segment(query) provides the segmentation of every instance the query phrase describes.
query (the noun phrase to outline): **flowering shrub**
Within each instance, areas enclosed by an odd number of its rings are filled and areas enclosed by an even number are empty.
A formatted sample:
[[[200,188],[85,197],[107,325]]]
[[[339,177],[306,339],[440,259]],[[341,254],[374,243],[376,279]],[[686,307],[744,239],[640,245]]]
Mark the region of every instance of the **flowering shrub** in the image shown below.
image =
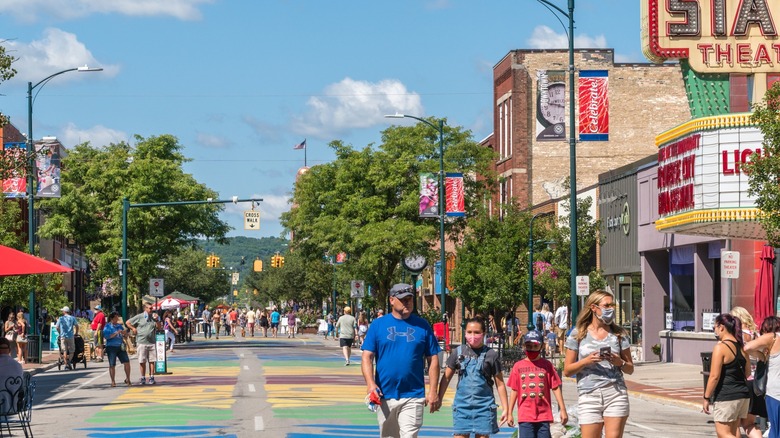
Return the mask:
[[[540,276],[547,276],[552,279],[557,279],[558,275],[557,273],[550,263],[543,261],[536,261],[533,265],[534,279],[538,280]]]

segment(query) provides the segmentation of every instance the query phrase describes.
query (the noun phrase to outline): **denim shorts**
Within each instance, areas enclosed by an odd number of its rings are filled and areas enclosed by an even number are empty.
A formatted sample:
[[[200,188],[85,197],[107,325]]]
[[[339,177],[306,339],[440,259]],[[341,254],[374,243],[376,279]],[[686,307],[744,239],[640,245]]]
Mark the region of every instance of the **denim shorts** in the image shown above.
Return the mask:
[[[116,367],[116,359],[119,358],[120,363],[124,364],[129,362],[129,358],[127,352],[121,349],[121,346],[106,346],[106,353],[108,357],[109,367]]]

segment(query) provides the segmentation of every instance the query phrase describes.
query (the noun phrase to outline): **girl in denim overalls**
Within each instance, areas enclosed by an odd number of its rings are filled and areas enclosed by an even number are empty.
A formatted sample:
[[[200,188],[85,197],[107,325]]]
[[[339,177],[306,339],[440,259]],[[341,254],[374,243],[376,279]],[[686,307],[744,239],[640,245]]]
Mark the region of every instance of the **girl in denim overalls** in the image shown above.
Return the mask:
[[[484,320],[475,318],[467,320],[465,334],[467,345],[460,345],[447,360],[445,372],[439,385],[439,399],[442,400],[452,377],[457,372],[459,377],[453,407],[453,417],[454,437],[469,438],[472,434],[476,437],[486,437],[499,432],[496,405],[492,385],[494,381],[498,390],[502,412],[500,423],[505,423],[507,414],[507,393],[497,352],[484,345],[484,338],[486,329]]]

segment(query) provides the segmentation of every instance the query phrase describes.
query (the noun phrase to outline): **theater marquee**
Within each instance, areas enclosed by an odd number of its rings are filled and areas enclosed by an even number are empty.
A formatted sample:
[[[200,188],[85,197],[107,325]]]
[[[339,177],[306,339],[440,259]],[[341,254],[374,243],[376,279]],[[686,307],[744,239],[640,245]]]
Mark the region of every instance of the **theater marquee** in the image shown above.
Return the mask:
[[[700,73],[777,73],[780,69],[780,42],[774,17],[780,17],[780,0],[642,0],[642,42],[644,55],[653,62],[661,62],[671,59],[687,59],[692,69]]]

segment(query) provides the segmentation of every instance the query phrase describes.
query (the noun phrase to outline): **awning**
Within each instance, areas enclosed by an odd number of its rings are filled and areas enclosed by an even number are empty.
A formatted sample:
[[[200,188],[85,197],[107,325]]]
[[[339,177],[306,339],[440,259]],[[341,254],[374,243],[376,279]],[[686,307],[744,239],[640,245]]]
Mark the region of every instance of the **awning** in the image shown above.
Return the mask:
[[[14,249],[6,246],[0,245],[0,276],[30,275],[34,274],[55,273],[66,273],[71,272],[74,270],[49,261]]]

